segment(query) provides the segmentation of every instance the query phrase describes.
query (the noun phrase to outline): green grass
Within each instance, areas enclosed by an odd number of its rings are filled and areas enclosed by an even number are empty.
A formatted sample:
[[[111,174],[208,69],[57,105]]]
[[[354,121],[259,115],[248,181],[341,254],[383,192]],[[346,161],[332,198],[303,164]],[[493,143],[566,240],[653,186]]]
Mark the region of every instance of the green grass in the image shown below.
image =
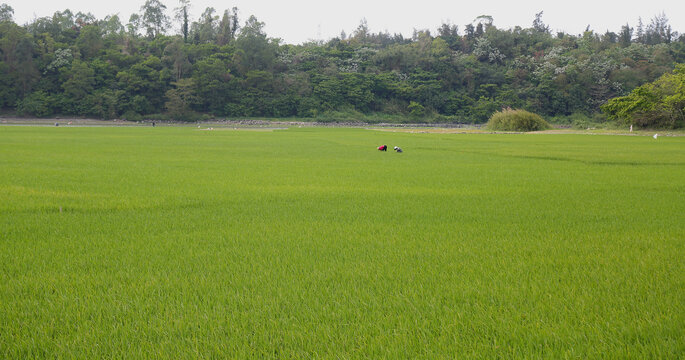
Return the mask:
[[[102,128],[0,127],[0,358],[483,358],[685,358],[685,137],[642,137],[583,135],[408,134],[356,129],[297,128],[270,132],[221,130],[203,131],[191,128]],[[382,143],[402,146],[404,154],[374,150]]]

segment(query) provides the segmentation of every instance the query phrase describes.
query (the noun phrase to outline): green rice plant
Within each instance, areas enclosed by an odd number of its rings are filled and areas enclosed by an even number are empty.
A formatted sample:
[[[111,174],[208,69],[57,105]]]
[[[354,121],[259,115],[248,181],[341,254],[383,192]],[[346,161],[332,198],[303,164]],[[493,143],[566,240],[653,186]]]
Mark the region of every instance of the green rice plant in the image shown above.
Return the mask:
[[[230,129],[201,130],[194,127],[4,127],[0,131],[0,358],[463,358],[682,358],[685,352],[685,229],[684,214],[685,138],[637,136],[403,133],[350,128]],[[403,147],[404,153],[376,151],[379,144]]]
[[[551,127],[543,118],[536,114],[523,110],[504,109],[504,110],[494,113],[490,118],[487,124],[487,129],[498,131],[536,131],[548,129]]]

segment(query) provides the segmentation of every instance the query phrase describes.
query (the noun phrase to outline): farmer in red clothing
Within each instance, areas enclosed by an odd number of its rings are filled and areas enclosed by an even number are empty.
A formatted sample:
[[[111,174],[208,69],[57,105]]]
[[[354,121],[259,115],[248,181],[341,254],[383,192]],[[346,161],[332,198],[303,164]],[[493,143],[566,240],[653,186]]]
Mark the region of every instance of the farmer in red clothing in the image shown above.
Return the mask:
[[[378,149],[380,151],[387,151],[387,145],[381,145],[383,146],[379,146]]]

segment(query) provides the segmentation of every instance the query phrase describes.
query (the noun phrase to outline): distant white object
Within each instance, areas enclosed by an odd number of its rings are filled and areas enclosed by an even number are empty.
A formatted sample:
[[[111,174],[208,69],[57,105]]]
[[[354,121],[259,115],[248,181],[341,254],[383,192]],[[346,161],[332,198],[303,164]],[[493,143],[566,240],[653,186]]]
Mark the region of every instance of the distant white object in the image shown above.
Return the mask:
[[[654,134],[653,137],[655,139],[659,138],[658,137],[658,134]]]
[[[634,131],[633,130],[633,125],[630,125],[630,132]]]
[[[402,153],[403,152],[402,149],[397,146],[394,146],[394,150],[399,153]]]

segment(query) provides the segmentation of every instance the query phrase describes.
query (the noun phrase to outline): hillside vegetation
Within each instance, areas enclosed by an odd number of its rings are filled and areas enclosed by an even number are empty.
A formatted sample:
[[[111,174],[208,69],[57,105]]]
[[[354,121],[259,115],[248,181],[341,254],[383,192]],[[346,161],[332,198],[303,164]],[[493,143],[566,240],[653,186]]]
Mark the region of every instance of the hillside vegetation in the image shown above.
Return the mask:
[[[530,26],[501,29],[489,15],[460,26],[444,23],[435,30],[418,30],[410,37],[384,32],[372,33],[364,20],[352,33],[324,41],[293,45],[265,35],[263,23],[253,16],[241,22],[236,8],[222,12],[208,7],[198,19],[187,19],[187,1],[173,13],[157,0],[149,0],[127,22],[116,15],[98,19],[91,15],[65,10],[48,17],[37,18],[22,26],[12,22],[12,8],[4,4],[0,8],[0,105],[4,111],[39,117],[60,115],[137,120],[149,117],[192,121],[206,117],[299,117],[327,121],[357,119],[372,121],[423,121],[486,122],[493,113],[507,107],[529,110],[559,124],[578,120],[605,121],[598,108],[613,97],[625,95],[640,85],[653,81],[685,60],[685,37],[672,30],[665,15],[656,15],[648,24],[599,33],[589,28],[582,34],[552,33],[539,12]],[[181,33],[174,34],[170,31],[172,14],[180,20]]]

